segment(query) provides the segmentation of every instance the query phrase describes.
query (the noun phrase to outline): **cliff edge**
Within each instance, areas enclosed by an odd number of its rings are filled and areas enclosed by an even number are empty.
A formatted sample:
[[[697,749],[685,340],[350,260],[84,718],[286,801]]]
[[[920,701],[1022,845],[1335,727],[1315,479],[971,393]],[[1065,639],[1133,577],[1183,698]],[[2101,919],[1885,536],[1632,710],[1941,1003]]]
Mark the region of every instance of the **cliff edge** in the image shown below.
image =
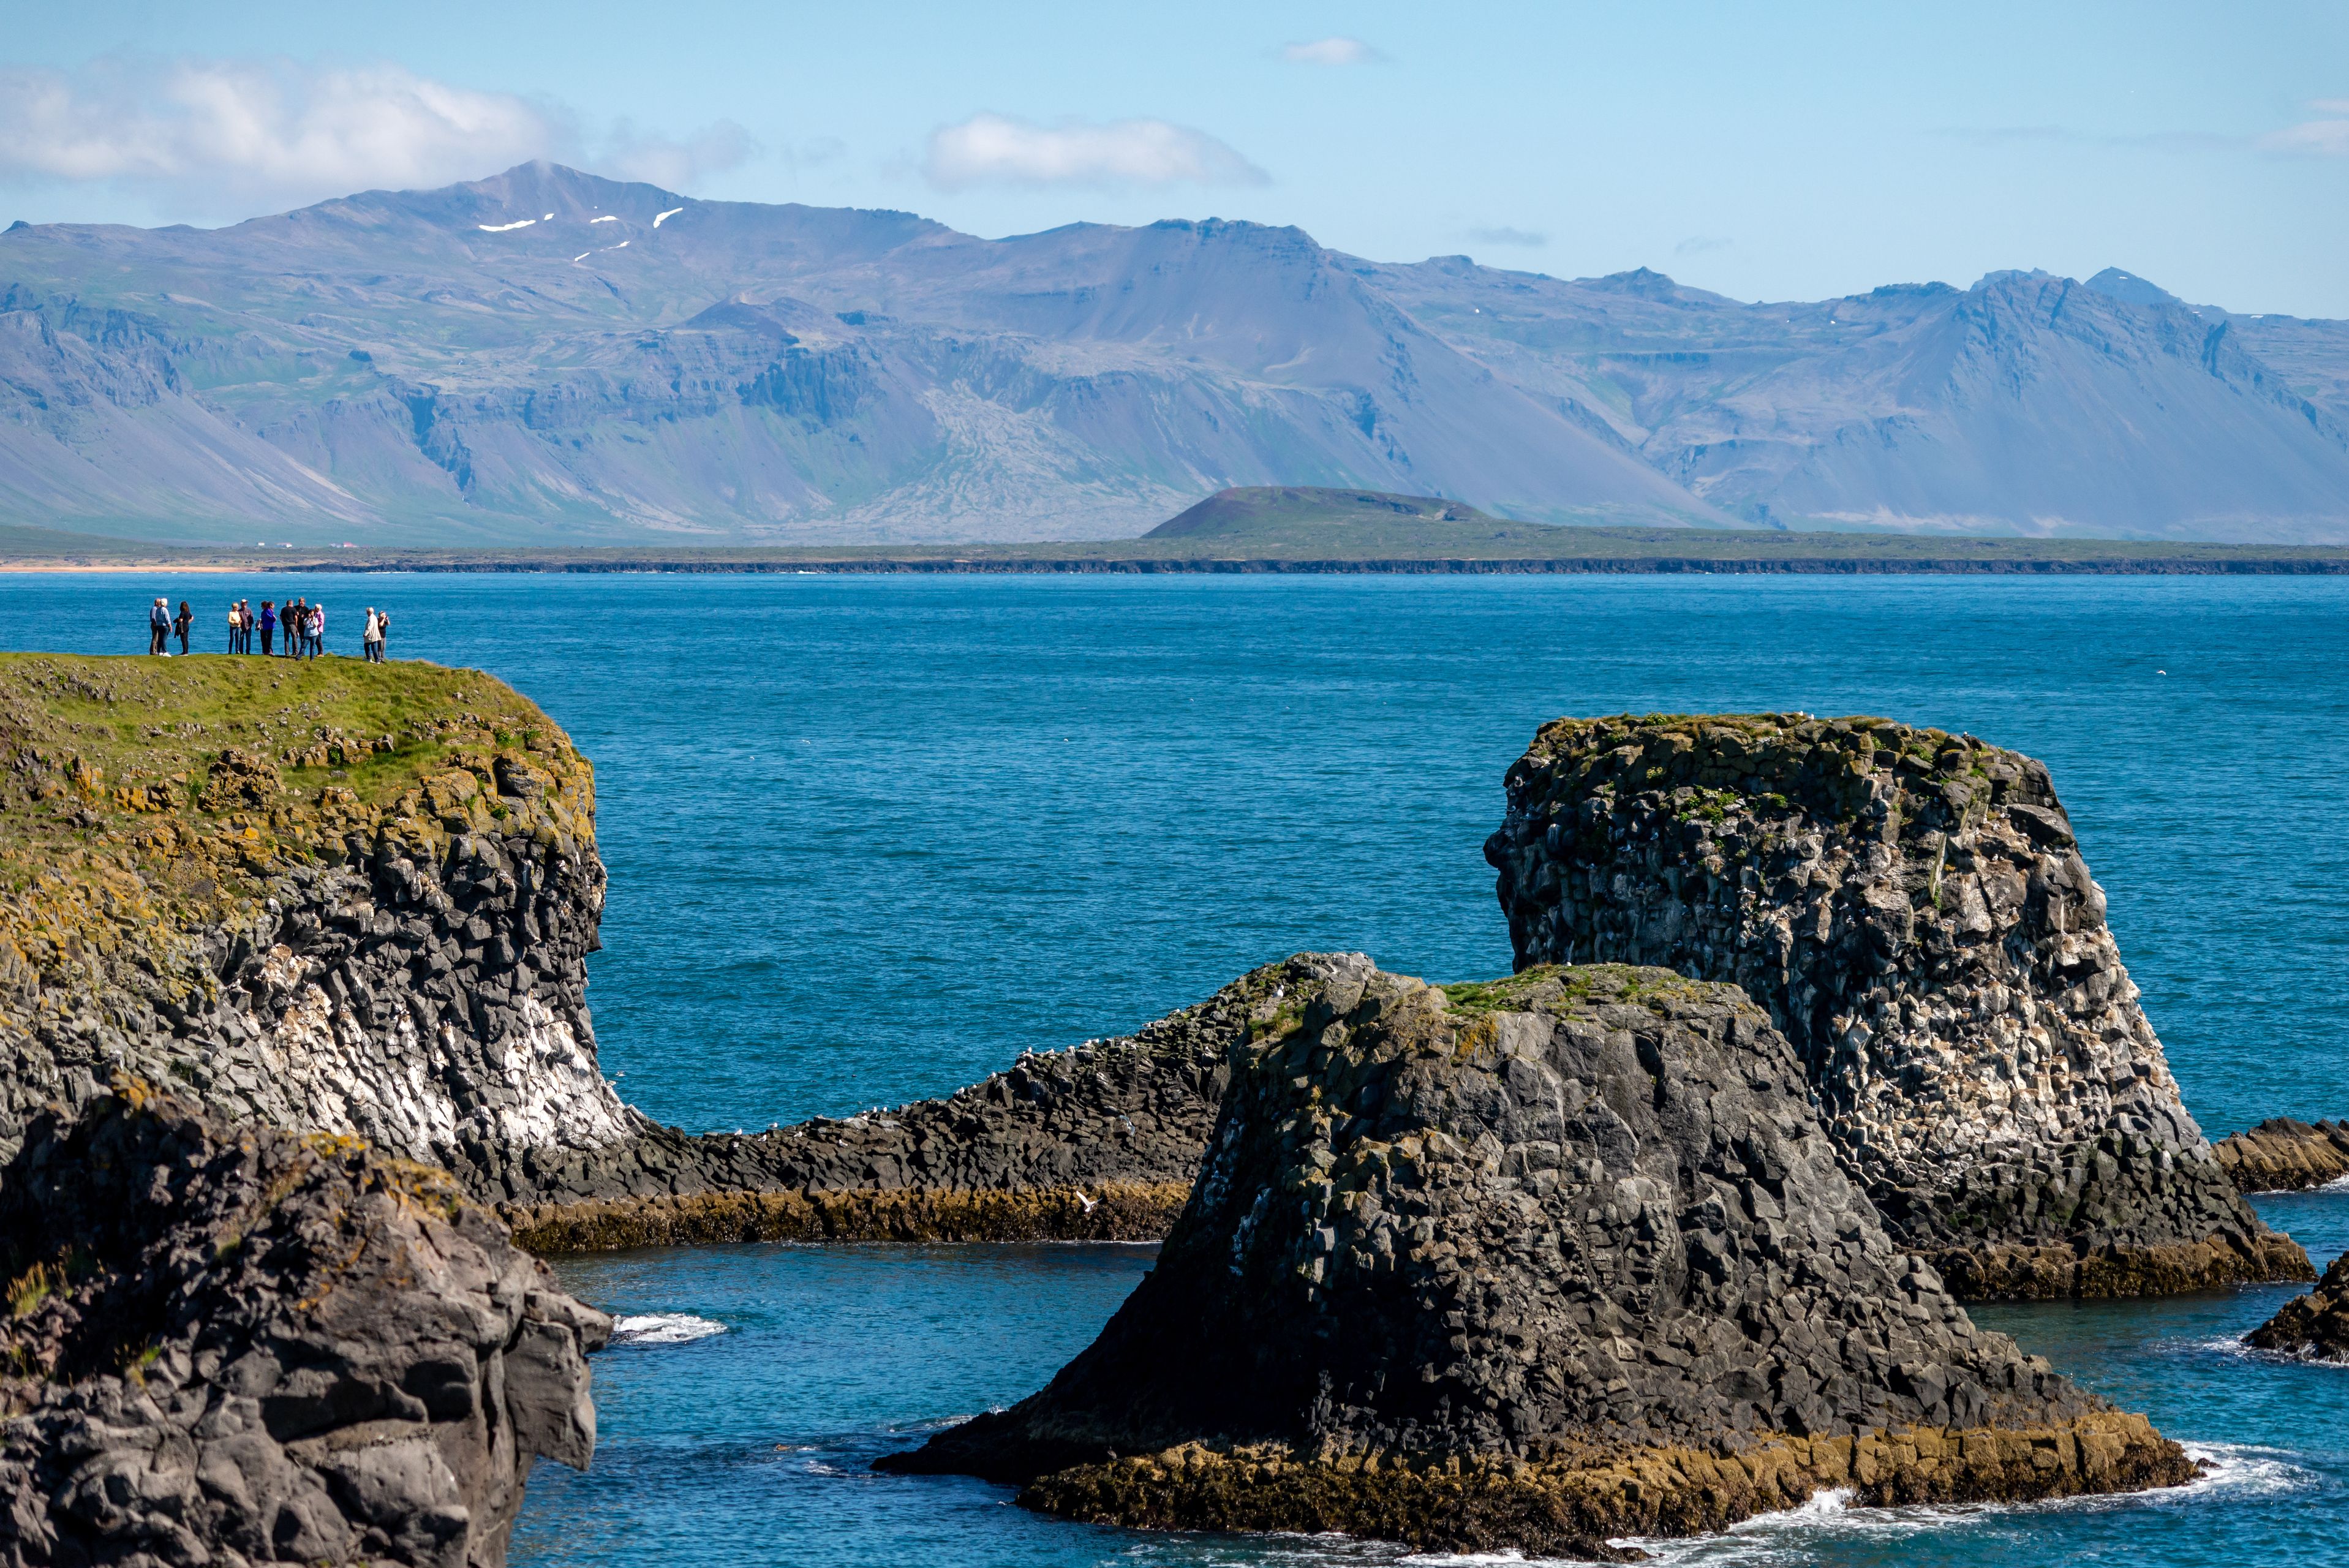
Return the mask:
[[[1744,986],[1790,1038],[1827,1111],[1829,1134],[1901,1243],[1931,1259],[1961,1297],[2117,1296],[2314,1275],[2300,1247],[2269,1230],[2243,1201],[2186,1108],[2105,921],[2106,905],[2042,763],[1970,738],[1868,718],[1823,720],[1797,714],[1565,718],[1545,726],[1506,776],[1507,816],[1486,845],[1519,967],[1593,959],[1654,965]]]

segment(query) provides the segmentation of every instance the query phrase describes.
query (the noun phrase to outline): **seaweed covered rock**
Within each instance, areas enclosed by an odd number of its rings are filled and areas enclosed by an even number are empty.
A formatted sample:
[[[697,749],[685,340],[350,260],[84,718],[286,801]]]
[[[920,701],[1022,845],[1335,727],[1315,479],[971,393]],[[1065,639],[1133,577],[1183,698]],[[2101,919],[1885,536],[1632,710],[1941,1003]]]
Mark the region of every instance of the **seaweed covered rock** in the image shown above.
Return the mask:
[[[2349,1364],[2349,1253],[2333,1261],[2313,1290],[2287,1303],[2273,1317],[2245,1336],[2245,1343],[2257,1349],[2308,1359]]]
[[[621,1144],[576,1153],[529,1151],[513,1162],[510,1183],[537,1196],[506,1206],[519,1239],[537,1252],[565,1252],[652,1244],[762,1240],[1137,1240],[1162,1237],[1185,1202],[1218,1109],[1234,1045],[1305,1009],[1332,984],[1356,985],[1372,967],[1361,954],[1306,954],[1253,971],[1203,1002],[1157,1019],[1133,1034],[1024,1056],[1011,1068],[946,1098],[748,1135],[697,1137],[659,1130]]]
[[[0,1241],[11,1283],[0,1347],[0,1564],[385,1562],[438,1568],[495,1568],[538,1455],[584,1468],[595,1444],[585,1356],[606,1342],[610,1320],[571,1298],[443,1173],[376,1154],[357,1140],[236,1127],[126,1081],[68,1123],[57,1113],[37,1118],[0,1181]]]
[[[2239,1190],[2245,1192],[2304,1191],[2349,1177],[2349,1124],[2339,1120],[2320,1120],[2313,1124],[2287,1118],[2274,1118],[2217,1142],[2213,1151]]]
[[[1604,1554],[1613,1535],[1699,1532],[1837,1486],[1869,1501],[2033,1498],[2175,1483],[2193,1472],[2178,1448],[1970,1321],[1929,1265],[1895,1247],[1819,1124],[1798,1060],[1764,1012],[1737,990],[1648,968],[1537,968],[1493,985],[1440,988],[1375,971],[1346,976],[1240,1047],[1209,1154],[1158,1263],[1096,1341],[1034,1396],[882,1461],[885,1470],[968,1472],[1024,1485],[1023,1502],[1071,1517],[1141,1526],[1342,1531],[1429,1546]]]
[[[1754,715],[1563,719],[1545,726],[1506,776],[1507,818],[1486,844],[1519,966],[1580,960],[1651,964],[1740,985],[1764,1005],[1800,1054],[1842,1158],[1861,1177],[1898,1240],[1931,1259],[1962,1297],[1979,1298],[2157,1294],[2314,1274],[2300,1247],[2269,1230],[2241,1199],[2187,1109],[2105,921],[2106,906],[2042,763],[1966,737],[1872,719]]]

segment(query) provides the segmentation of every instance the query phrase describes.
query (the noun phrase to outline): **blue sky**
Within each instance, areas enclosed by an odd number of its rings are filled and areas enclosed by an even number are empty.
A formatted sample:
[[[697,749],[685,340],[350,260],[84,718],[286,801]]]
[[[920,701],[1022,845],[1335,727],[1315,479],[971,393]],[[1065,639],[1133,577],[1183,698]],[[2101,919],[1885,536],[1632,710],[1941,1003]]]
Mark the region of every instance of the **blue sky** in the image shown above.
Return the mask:
[[[1988,269],[2038,266],[2076,276],[2119,264],[2199,304],[2349,318],[2349,5],[1516,5],[674,4],[133,4],[19,6],[0,43],[0,219],[218,222],[370,186],[447,183],[542,154],[714,197],[902,208],[989,236],[1071,222],[1213,215],[1300,225],[1326,244],[1384,261],[1465,253],[1487,263],[1573,276],[1646,265],[1741,298],[1819,298],[1898,281],[1971,282]]]

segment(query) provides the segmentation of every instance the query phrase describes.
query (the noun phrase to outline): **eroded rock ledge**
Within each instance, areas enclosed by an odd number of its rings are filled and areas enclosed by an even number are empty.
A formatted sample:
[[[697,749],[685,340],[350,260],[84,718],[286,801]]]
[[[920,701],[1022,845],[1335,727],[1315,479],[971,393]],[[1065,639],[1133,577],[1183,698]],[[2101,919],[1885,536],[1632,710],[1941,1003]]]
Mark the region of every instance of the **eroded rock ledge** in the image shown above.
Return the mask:
[[[1748,714],[1559,720],[1545,727],[1507,776],[1508,815],[1486,845],[1519,965],[1599,959],[1654,965],[1740,985],[1765,1006],[1799,1051],[1841,1159],[1864,1181],[1898,1240],[1930,1258],[1962,1297],[2150,1295],[2250,1281],[2313,1277],[2304,1253],[2259,1222],[2189,1114],[2105,922],[2105,895],[2090,877],[2043,764],[1969,738],[1875,720]]]
[[[1079,1518],[1146,1527],[1338,1530],[1433,1547],[1611,1555],[1610,1536],[1704,1531],[1839,1484],[1875,1501],[2025,1499],[2177,1483],[2194,1472],[2178,1448],[1971,1322],[1930,1266],[1896,1247],[1819,1122],[1799,1060],[1763,1010],[1736,990],[1653,969],[1539,967],[1491,985],[1431,987],[1361,965],[1337,972],[1309,1006],[1241,1045],[1206,1162],[1157,1264],[1093,1345],[1028,1400],[952,1429],[882,1469],[969,1472],[1024,1485],[1023,1503]]]
[[[1133,1035],[1091,1042],[1068,1051],[1027,1054],[1013,1068],[948,1097],[849,1119],[823,1119],[762,1135],[692,1137],[664,1130],[615,1147],[546,1159],[532,1151],[492,1176],[516,1194],[504,1204],[519,1239],[536,1252],[585,1251],[632,1245],[755,1240],[1154,1240],[1164,1235],[1187,1197],[1221,1099],[1235,1045],[1294,1020],[1338,977],[1369,966],[1359,954],[1304,954],[1253,971],[1203,1002],[1153,1022]]]
[[[441,1171],[378,1155],[357,1140],[235,1126],[125,1081],[121,1095],[92,1099],[78,1124],[38,1116],[0,1180],[0,1246],[10,1282],[0,1350],[0,1564],[388,1562],[441,1568],[500,1564],[533,1460],[541,1455],[584,1468],[595,1443],[585,1357],[607,1340],[610,1320],[572,1299]]]
[[[2313,1124],[2276,1117],[2214,1144],[2214,1153],[2241,1192],[2304,1191],[2349,1177],[2349,1123],[2322,1119]]]

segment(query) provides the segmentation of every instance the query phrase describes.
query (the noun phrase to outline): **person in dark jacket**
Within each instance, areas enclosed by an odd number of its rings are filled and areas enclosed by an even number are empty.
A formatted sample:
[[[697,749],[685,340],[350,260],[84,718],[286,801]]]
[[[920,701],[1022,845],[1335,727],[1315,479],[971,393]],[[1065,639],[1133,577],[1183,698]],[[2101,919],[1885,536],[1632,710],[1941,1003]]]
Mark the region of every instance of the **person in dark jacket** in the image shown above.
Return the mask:
[[[178,639],[181,655],[185,655],[190,652],[189,641],[193,617],[191,607],[188,601],[183,600],[179,606],[177,614],[172,621],[172,628]]]

